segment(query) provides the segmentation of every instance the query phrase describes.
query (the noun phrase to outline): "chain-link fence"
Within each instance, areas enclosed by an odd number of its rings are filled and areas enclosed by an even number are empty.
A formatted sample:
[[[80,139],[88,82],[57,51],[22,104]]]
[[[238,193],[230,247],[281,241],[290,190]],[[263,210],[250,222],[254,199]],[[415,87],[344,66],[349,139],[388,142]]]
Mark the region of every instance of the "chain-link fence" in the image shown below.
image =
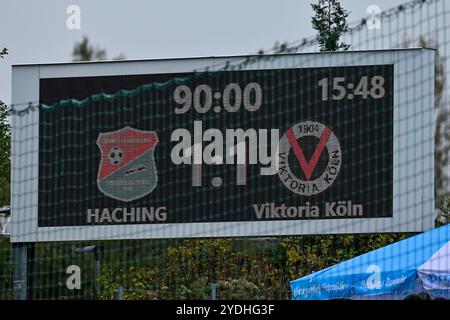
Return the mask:
[[[448,42],[446,19],[450,16],[444,0],[415,0],[354,23],[343,39],[354,50],[391,49],[425,47],[436,49],[433,65],[415,50],[395,56],[394,51],[361,52],[348,58],[337,53],[316,55],[281,55],[318,51],[316,36],[293,43],[277,45],[266,54],[214,60],[214,64],[195,62],[197,71],[172,73],[136,71],[134,75],[89,77],[82,73],[75,77],[49,76],[41,79],[37,99],[17,100],[8,110],[12,125],[12,215],[27,212],[38,212],[36,220],[18,217],[11,232],[20,232],[25,237],[14,248],[27,255],[14,257],[9,235],[0,237],[0,299],[14,299],[14,290],[28,285],[27,297],[35,299],[244,299],[291,299],[290,281],[410,236],[423,227],[421,217],[433,215],[433,224],[441,225],[448,216],[448,166],[449,146],[447,66]],[[255,237],[236,237],[242,225],[254,219],[255,215],[269,224],[282,216],[287,223],[274,232],[264,232],[258,223],[245,229]],[[230,128],[242,128],[244,148],[226,145]],[[343,218],[338,207],[346,210],[344,223],[337,230],[333,223],[320,229],[315,221]],[[38,239],[25,232],[30,224],[45,229]],[[158,222],[191,223],[174,232],[170,226],[158,227]],[[410,215],[387,228],[394,211]],[[196,156],[196,136],[209,146],[200,151],[200,161]],[[270,171],[275,152],[276,172],[264,176],[258,164]],[[89,224],[102,227],[96,236],[86,236]],[[26,265],[25,274],[13,277],[13,269]],[[365,230],[357,221],[361,218],[373,219]],[[272,153],[274,135],[281,144]],[[326,202],[325,216],[316,212]],[[194,239],[176,238],[181,233]],[[218,141],[227,146],[219,151]],[[325,65],[318,68],[317,61],[325,61]],[[25,185],[31,176],[35,184]],[[145,223],[152,223],[152,229],[145,229]],[[206,229],[195,227],[208,222]],[[161,236],[165,231],[176,236]],[[120,229],[125,225],[138,227]]]

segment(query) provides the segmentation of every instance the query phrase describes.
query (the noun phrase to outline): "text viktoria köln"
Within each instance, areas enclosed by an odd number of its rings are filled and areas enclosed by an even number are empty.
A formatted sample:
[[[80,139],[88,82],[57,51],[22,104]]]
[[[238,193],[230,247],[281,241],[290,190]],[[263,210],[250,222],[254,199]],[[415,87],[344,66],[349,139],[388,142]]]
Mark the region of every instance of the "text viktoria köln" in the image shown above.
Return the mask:
[[[360,217],[364,216],[363,204],[353,204],[352,201],[335,201],[333,202],[325,202],[322,209],[318,206],[312,205],[308,202],[300,206],[288,206],[284,204],[267,203],[258,205],[256,204],[253,205],[254,210],[257,219],[272,219],[307,218],[330,217],[328,218],[337,217]]]

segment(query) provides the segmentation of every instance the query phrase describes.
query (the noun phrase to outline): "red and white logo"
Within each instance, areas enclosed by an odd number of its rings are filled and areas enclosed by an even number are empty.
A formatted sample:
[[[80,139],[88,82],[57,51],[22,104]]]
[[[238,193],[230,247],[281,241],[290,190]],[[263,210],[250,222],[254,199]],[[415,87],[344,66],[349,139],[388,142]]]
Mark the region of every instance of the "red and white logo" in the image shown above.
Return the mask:
[[[101,159],[97,177],[97,184],[100,191],[109,197],[119,200],[128,202],[142,197],[152,192],[156,187],[158,178],[154,155],[154,151],[158,142],[158,138],[156,132],[139,130],[128,126],[118,130],[99,134],[97,142],[101,152]]]
[[[310,196],[315,195],[325,190],[332,185],[340,170],[342,161],[342,151],[339,141],[333,131],[322,123],[311,121],[305,121],[295,125],[288,129],[280,140],[279,153],[279,166],[278,175],[284,185],[293,192],[305,196]]]

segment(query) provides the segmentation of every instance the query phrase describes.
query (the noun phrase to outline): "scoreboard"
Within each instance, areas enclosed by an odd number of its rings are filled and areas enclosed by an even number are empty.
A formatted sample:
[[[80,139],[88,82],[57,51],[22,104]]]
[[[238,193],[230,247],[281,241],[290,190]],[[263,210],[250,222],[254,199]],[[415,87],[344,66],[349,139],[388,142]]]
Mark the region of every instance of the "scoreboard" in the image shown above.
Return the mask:
[[[434,119],[434,51],[423,49],[275,55],[255,58],[247,57],[200,58],[13,66],[13,100],[20,101],[40,101],[41,108],[23,115],[13,115],[13,147],[12,242],[31,241],[283,235],[308,234],[423,231],[432,227],[434,218]],[[227,60],[240,68],[220,68]]]

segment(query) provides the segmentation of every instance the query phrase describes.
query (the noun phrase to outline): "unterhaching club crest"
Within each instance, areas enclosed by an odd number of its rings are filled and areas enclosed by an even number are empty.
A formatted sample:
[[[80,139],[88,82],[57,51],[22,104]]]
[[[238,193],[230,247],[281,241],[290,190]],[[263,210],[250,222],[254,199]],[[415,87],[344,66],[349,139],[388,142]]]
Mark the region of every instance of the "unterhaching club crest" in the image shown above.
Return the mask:
[[[107,196],[118,200],[128,202],[142,197],[149,194],[155,189],[158,179],[156,166],[154,156],[154,151],[158,141],[157,133],[153,131],[143,131],[127,126],[123,128],[115,131],[100,133],[97,140],[97,144],[101,152],[101,159],[97,177],[97,185],[100,191]]]

